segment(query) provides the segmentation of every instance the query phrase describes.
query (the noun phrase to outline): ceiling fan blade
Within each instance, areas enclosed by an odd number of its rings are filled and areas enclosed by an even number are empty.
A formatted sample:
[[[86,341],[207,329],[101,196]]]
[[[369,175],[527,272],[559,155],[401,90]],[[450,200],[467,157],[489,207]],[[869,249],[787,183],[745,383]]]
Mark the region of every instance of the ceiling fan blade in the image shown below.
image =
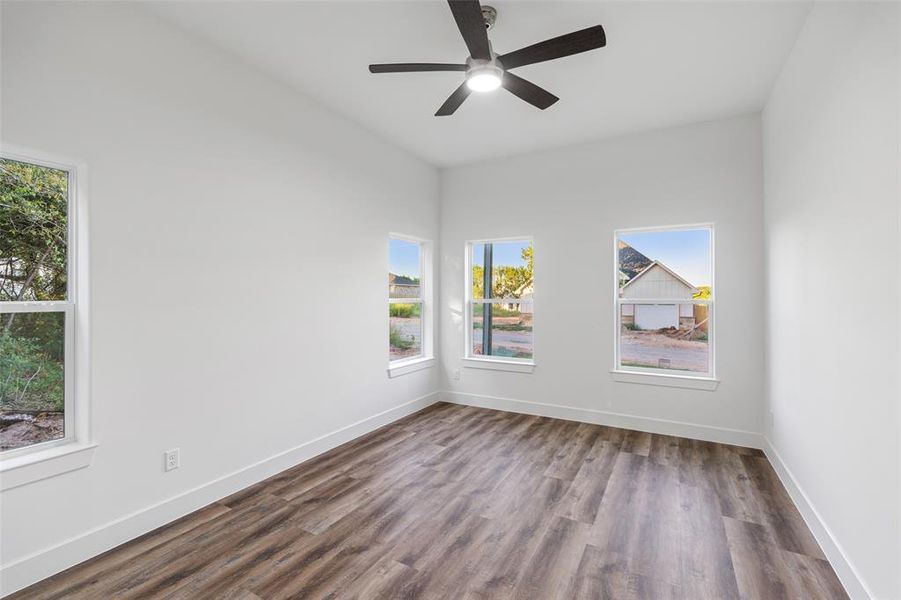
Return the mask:
[[[412,72],[451,71],[466,71],[468,67],[464,64],[425,63],[394,63],[390,64],[372,64],[368,66],[371,73],[389,73]]]
[[[559,98],[549,92],[538,86],[509,72],[505,72],[502,79],[502,86],[509,91],[523,100],[543,110],[557,102]]]
[[[592,27],[543,41],[498,57],[504,68],[509,69],[559,58],[603,47],[606,45],[606,37],[602,25]]]
[[[438,110],[435,114],[435,116],[448,116],[453,114],[470,94],[471,91],[465,82],[456,89]]]
[[[455,20],[472,58],[476,59],[491,60],[491,55],[485,23],[478,0],[447,0]]]

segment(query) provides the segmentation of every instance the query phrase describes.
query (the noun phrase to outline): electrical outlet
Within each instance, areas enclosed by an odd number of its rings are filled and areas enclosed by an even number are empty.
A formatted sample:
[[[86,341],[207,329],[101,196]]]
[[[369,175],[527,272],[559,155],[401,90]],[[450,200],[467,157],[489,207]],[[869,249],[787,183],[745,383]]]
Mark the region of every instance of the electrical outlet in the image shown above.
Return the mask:
[[[170,471],[176,469],[180,467],[180,461],[179,448],[176,448],[165,452],[165,471]]]
[[[460,369],[454,369],[452,373],[453,379],[456,380],[460,380],[461,376],[461,374]]]
[[[775,420],[773,411],[769,410],[767,413],[767,426],[768,432],[773,432],[775,427]]]

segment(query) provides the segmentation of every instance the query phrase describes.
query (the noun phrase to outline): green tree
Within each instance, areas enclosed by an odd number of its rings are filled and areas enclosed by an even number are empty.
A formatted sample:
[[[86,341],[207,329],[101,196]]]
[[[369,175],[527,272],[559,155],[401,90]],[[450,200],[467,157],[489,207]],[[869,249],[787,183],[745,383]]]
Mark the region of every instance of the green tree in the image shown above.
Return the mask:
[[[506,265],[493,267],[492,274],[492,297],[497,298],[510,297],[514,298],[519,297],[521,288],[532,281],[533,275],[533,247],[531,243],[521,250],[522,259],[526,262],[526,266],[514,266]],[[484,297],[484,267],[473,264],[472,271],[473,299],[480,299]]]
[[[60,300],[66,297],[67,219],[68,177],[64,171],[4,159],[0,159],[0,301],[47,300]]]
[[[67,284],[68,194],[68,175],[59,170],[0,158],[0,302],[65,300]],[[59,312],[11,313],[0,315],[0,409],[5,410],[62,410],[64,395],[64,314]]]

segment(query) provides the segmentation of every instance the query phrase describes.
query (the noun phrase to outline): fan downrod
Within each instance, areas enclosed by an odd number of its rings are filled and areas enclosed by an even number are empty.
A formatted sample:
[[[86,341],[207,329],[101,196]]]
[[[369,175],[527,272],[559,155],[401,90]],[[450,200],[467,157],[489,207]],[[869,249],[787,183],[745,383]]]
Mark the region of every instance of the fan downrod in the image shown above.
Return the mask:
[[[497,16],[497,11],[494,7],[487,5],[481,7],[481,13],[485,23],[486,30],[492,30],[495,24]]]

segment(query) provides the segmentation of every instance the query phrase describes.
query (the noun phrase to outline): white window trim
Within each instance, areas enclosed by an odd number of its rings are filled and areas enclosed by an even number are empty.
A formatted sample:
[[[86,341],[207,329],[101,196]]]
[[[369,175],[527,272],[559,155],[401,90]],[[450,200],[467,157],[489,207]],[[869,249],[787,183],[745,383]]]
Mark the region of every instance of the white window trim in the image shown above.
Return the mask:
[[[718,386],[720,381],[716,376],[716,342],[715,309],[716,292],[715,243],[715,224],[711,222],[679,225],[615,229],[613,236],[613,296],[614,364],[610,372],[613,381],[714,391]],[[622,366],[620,362],[621,320],[621,308],[622,300],[619,294],[619,260],[618,241],[622,234],[691,230],[704,228],[710,230],[710,266],[712,277],[711,288],[712,292],[711,299],[704,301],[692,300],[696,304],[706,304],[708,308],[708,339],[709,373],[698,373],[690,371],[656,369],[652,368]],[[649,303],[664,303],[662,299],[630,299],[630,304]],[[665,303],[673,303],[672,299],[668,299]]]
[[[470,368],[520,373],[533,373],[535,368],[535,362],[524,359],[513,360],[498,358],[478,358],[466,357],[462,359],[464,368]]]
[[[85,164],[32,149],[3,143],[0,156],[12,160],[66,171],[69,177],[67,271],[67,300],[52,302],[15,302],[3,303],[2,310],[8,312],[62,312],[66,314],[65,337],[65,437],[4,452],[0,456],[0,491],[9,489],[84,467],[89,466],[96,444],[91,440],[90,421],[90,372],[88,362],[90,347],[88,251],[87,169]]]
[[[415,357],[417,358],[399,360],[393,361],[388,369],[388,374],[390,378],[394,378],[414,372],[430,368],[434,366],[436,362],[434,357]]]
[[[535,242],[533,236],[514,236],[508,237],[470,240],[465,243],[464,290],[465,299],[464,308],[464,355],[462,361],[464,367],[491,370],[524,373],[533,373],[535,366],[536,333],[534,322],[534,312],[535,300],[534,295],[530,302],[533,307],[533,330],[532,334],[533,354],[532,359],[521,359],[480,355],[472,354],[472,309],[475,301],[472,297],[472,269],[473,261],[472,254],[473,246],[486,243],[527,242],[532,245],[534,253]],[[522,300],[505,298],[478,299],[478,303],[505,304],[520,304]]]
[[[389,355],[387,372],[390,379],[435,366],[433,335],[434,330],[433,299],[433,250],[431,240],[399,233],[388,233],[388,240],[395,239],[418,244],[420,248],[420,297],[413,299],[388,298],[388,304],[405,303],[417,303],[421,305],[421,321],[422,333],[421,352],[418,356],[392,360]],[[390,328],[390,319],[386,325]]]

